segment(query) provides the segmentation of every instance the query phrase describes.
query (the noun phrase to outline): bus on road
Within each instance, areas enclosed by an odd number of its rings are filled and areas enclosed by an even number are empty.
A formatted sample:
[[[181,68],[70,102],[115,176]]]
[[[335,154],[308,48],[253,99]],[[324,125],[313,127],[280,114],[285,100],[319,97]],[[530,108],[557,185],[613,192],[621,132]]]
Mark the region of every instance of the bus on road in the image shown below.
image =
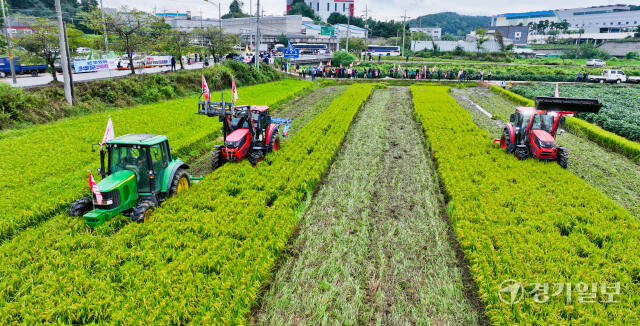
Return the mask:
[[[384,56],[399,56],[401,55],[399,46],[389,46],[373,45],[369,45],[366,51],[367,54],[371,54],[373,56],[381,55]]]
[[[293,49],[298,49],[300,50],[300,54],[323,54],[327,53],[327,45],[325,44],[312,44],[302,43],[298,43],[296,44],[292,44]]]

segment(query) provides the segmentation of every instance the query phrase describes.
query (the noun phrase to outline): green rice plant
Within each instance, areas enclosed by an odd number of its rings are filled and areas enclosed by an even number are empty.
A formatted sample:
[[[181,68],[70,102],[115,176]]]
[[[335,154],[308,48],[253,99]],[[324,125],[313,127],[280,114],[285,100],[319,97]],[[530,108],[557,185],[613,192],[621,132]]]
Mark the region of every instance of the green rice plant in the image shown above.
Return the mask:
[[[140,224],[127,224],[114,234],[105,236],[91,232],[78,221],[62,214],[43,227],[33,228],[21,233],[13,240],[0,247],[0,318],[0,324],[26,323],[105,324],[194,324],[201,325],[246,324],[251,307],[256,301],[297,223],[298,213],[304,200],[318,183],[330,165],[351,125],[353,119],[370,94],[374,85],[353,85],[323,112],[319,114],[283,144],[281,150],[268,155],[254,168],[246,161],[236,164],[227,164],[208,175],[196,186],[170,199],[155,211],[151,222]]]
[[[640,143],[630,140],[605,130],[598,126],[581,119],[569,116],[566,120],[566,128],[571,131],[588,139],[595,142],[604,147],[624,155],[636,162],[640,162]],[[493,92],[511,100],[524,106],[532,107],[535,106],[535,102],[518,94],[508,91],[491,84],[490,88]],[[506,121],[507,117],[499,117]],[[549,94],[540,94],[544,96]],[[563,88],[568,86],[562,85]],[[608,104],[605,101],[605,106]]]
[[[113,119],[116,135],[139,133],[166,134],[175,154],[184,159],[194,155],[199,155],[201,151],[210,147],[212,141],[219,135],[220,124],[217,120],[196,115],[197,102],[195,97],[181,99],[68,119],[53,123],[10,132],[0,139],[0,188],[3,192],[0,201],[0,243],[19,230],[47,219],[64,209],[73,201],[88,191],[87,178],[89,170],[99,166],[99,156],[91,151],[91,145],[101,141],[109,115]],[[293,97],[304,89],[313,86],[310,82],[287,80],[241,88],[241,103],[273,105]]]
[[[530,324],[549,325],[599,325],[603,324],[636,325],[640,323],[637,307],[640,297],[640,242],[638,238],[640,223],[627,212],[581,179],[553,163],[549,164],[535,160],[519,161],[499,148],[494,147],[486,132],[478,128],[467,113],[448,94],[447,87],[424,87],[414,86],[412,90],[416,116],[422,125],[437,164],[439,173],[449,198],[449,216],[491,322],[496,325]],[[606,303],[609,298],[600,286],[614,286],[619,281],[620,292],[612,298],[618,302]],[[581,302],[585,297],[585,287],[595,294],[594,302]],[[535,284],[550,285],[546,295],[543,287],[539,288]],[[516,300],[511,301],[508,290],[513,290]],[[504,283],[514,279],[517,283]]]

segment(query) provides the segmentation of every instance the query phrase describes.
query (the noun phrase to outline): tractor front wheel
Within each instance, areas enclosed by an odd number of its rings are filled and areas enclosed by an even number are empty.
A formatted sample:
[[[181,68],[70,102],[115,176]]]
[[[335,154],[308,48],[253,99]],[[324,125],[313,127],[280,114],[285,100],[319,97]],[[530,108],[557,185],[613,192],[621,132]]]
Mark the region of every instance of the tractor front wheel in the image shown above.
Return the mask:
[[[72,204],[70,209],[68,210],[69,215],[76,217],[84,215],[87,212],[91,209],[93,202],[92,198],[87,196],[88,197],[83,197],[77,200]]]
[[[557,154],[556,156],[557,162],[562,168],[567,169],[568,167],[568,162],[569,158],[568,157],[568,153],[566,149],[564,148],[558,148],[557,150]]]
[[[257,151],[252,151],[249,156],[249,162],[253,165],[251,166],[256,166],[258,163],[262,158],[262,154],[261,152],[256,150]]]
[[[170,195],[171,197],[174,196],[190,187],[190,181],[189,176],[186,170],[184,169],[178,169],[173,179],[171,184]]]
[[[518,159],[519,160],[525,160],[527,159],[529,155],[528,150],[526,147],[517,147],[515,150],[515,155]]]
[[[132,221],[141,223],[146,222],[150,220],[151,213],[152,213],[156,206],[153,202],[149,200],[145,200],[137,204],[132,210],[131,217],[132,215]]]
[[[225,160],[222,154],[222,153],[221,149],[217,148],[216,147],[212,153],[211,160],[211,166],[212,170],[215,170],[221,166],[225,163]]]
[[[506,129],[505,128],[501,141],[501,146],[506,149],[506,152],[510,154],[514,152],[515,148],[515,144],[511,138],[511,136],[508,130]]]

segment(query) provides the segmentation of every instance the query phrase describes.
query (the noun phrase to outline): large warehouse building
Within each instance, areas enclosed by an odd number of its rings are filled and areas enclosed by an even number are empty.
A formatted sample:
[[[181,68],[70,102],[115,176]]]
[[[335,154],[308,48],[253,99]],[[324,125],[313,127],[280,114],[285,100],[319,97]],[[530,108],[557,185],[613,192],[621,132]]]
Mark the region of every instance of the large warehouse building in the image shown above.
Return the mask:
[[[314,11],[322,20],[326,21],[329,16],[334,12],[342,14],[346,16],[349,15],[354,16],[354,0],[304,0],[305,3],[311,7]],[[290,9],[293,3],[293,0],[287,0],[287,11]]]
[[[550,22],[558,22],[567,21],[572,30],[584,29],[585,33],[598,33],[621,32],[630,31],[636,28],[640,22],[640,10],[631,10],[631,7],[627,5],[610,5],[606,6],[601,6],[581,8],[552,10],[520,13],[510,13],[498,15],[493,18],[493,26],[516,26],[521,25],[526,26],[530,23],[535,23],[546,20]]]

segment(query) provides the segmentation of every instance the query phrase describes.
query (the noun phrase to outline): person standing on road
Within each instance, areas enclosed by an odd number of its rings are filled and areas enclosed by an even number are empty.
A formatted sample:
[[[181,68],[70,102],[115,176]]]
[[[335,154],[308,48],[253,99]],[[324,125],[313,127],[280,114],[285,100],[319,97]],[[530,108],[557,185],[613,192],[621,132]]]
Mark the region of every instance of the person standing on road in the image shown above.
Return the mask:
[[[481,79],[480,77],[481,81],[484,81],[484,77],[485,73],[484,68],[481,72]]]
[[[504,89],[506,89],[507,83],[506,85],[506,81],[503,80],[501,84],[501,87]]]
[[[174,56],[172,56],[171,59],[171,70],[172,72],[176,71],[176,60]]]
[[[488,81],[491,81],[492,73],[490,70],[488,73]]]
[[[378,63],[382,62],[381,61],[381,54],[379,54],[378,59]]]

